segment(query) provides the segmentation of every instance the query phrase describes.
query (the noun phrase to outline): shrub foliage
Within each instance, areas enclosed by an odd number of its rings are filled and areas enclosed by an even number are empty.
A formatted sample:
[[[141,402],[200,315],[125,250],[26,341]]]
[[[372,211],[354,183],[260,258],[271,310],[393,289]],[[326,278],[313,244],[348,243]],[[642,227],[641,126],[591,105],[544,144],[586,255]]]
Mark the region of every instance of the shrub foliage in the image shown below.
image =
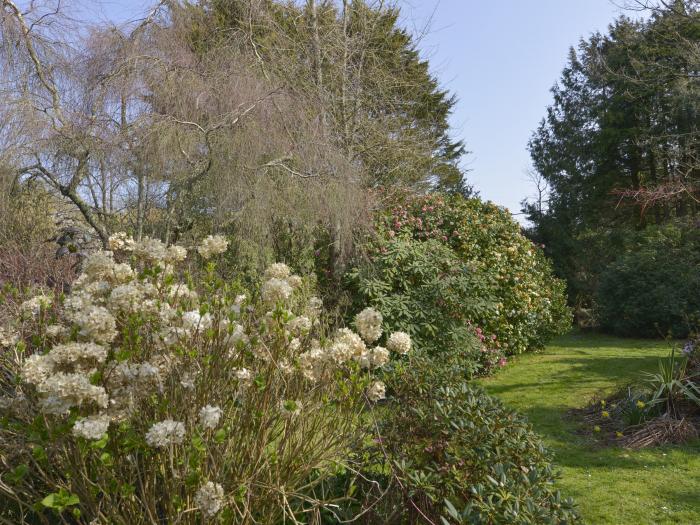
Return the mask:
[[[662,336],[685,337],[697,327],[700,316],[700,275],[697,270],[700,265],[700,237],[696,227],[679,224],[669,224],[647,228],[643,232],[629,235],[625,251],[602,272],[597,297],[599,319],[602,327],[615,334],[627,336],[658,337]]]
[[[423,196],[403,196],[381,216],[379,223],[381,237],[371,248],[369,268],[361,268],[352,274],[361,299],[377,304],[393,321],[401,311],[401,324],[413,333],[434,331],[434,318],[443,317],[443,323],[454,324],[468,320],[484,334],[492,346],[512,354],[540,348],[552,337],[565,331],[570,326],[570,313],[566,305],[564,283],[553,276],[550,266],[540,249],[523,236],[518,225],[506,211],[493,204],[456,195],[431,194]],[[421,284],[430,283],[430,293],[411,289],[416,282]],[[405,268],[408,275],[403,282],[395,281]],[[410,297],[421,295],[420,308]],[[396,291],[400,294],[394,298],[386,298]]]

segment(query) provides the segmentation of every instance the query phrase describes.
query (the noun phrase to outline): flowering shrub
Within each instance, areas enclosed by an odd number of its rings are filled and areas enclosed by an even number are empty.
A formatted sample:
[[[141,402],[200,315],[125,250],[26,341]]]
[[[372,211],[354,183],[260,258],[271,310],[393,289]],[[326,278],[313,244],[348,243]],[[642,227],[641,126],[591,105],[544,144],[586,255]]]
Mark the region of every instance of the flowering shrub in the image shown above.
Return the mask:
[[[63,298],[38,297],[23,304],[23,336],[20,341],[9,326],[0,333],[6,350],[0,353],[0,435],[3,478],[0,487],[0,518],[9,523],[39,518],[44,523],[52,512],[63,522],[98,523],[199,523],[217,520],[224,523],[272,523],[297,519],[324,506],[322,483],[342,463],[353,443],[364,438],[356,417],[364,407],[385,397],[385,387],[371,372],[390,361],[390,351],[380,346],[368,347],[382,336],[382,315],[369,309],[356,319],[360,336],[346,327],[330,338],[324,331],[322,303],[311,295],[308,280],[293,274],[283,263],[270,266],[261,289],[245,291],[217,279],[215,258],[227,249],[225,238],[209,237],[196,249],[205,266],[200,279],[179,272],[177,265],[187,258],[187,249],[148,238],[138,242],[121,233],[110,238],[111,252],[97,252],[88,258],[69,295]],[[388,335],[397,358],[411,347],[406,333]]]
[[[471,324],[472,319],[490,318],[497,315],[495,303],[483,278],[474,272],[472,267],[460,260],[452,250],[439,241],[431,239],[424,242],[407,239],[396,239],[383,244],[368,263],[358,266],[347,275],[358,309],[364,304],[372,304],[382,312],[385,325],[398,332],[387,341],[387,347],[401,354],[404,336],[413,338],[417,346],[431,353],[455,351],[465,356],[465,361],[470,363],[468,374],[486,373],[501,362],[503,356],[496,336],[483,333],[482,329]]]
[[[396,239],[439,243],[453,251],[456,257],[483,284],[476,297],[493,299],[492,307],[469,311],[469,319],[488,335],[495,335],[502,349],[510,355],[542,347],[546,341],[569,328],[571,316],[566,304],[564,283],[553,276],[550,265],[539,248],[522,235],[520,228],[507,212],[491,203],[485,203],[477,199],[466,199],[458,195],[450,196],[432,194],[421,196],[405,196],[381,217],[380,228],[383,238],[392,241]],[[387,248],[380,242],[374,247],[373,255],[381,254]],[[475,308],[465,304],[466,309]]]

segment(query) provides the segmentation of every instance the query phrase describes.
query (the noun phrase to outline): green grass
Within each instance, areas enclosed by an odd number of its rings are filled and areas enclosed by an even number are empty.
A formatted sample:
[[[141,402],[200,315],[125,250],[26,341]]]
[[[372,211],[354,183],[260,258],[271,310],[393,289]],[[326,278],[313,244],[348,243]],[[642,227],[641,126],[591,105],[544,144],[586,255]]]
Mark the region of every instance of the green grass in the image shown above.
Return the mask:
[[[480,381],[487,391],[503,400],[506,404],[524,413],[552,451],[562,475],[559,485],[563,495],[574,497],[587,524],[700,524],[700,441],[683,446],[668,446],[636,451],[613,447],[607,448],[597,445],[595,439],[576,432],[578,424],[566,415],[568,409],[585,406],[596,393],[608,394],[640,377],[640,372],[656,370],[658,358],[667,354],[669,348],[665,342],[622,339],[597,335],[573,333],[555,341],[542,353],[519,356],[495,376]]]

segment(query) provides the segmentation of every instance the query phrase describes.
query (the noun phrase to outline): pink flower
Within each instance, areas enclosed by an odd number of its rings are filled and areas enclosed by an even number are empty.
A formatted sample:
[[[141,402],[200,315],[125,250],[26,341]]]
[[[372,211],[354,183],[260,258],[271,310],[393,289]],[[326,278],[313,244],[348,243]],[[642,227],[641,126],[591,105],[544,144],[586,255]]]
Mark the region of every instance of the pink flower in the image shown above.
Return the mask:
[[[499,366],[504,367],[507,363],[507,361],[505,357],[501,357],[498,362]]]

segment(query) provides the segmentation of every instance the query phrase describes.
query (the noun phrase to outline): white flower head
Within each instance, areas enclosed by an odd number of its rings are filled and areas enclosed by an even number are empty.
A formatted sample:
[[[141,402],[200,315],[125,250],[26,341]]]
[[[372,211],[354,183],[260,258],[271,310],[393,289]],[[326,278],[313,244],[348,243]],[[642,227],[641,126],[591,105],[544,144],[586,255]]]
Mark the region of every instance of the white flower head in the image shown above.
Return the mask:
[[[293,319],[289,322],[287,326],[290,331],[296,334],[307,334],[311,329],[313,325],[311,320],[306,316],[298,316]]]
[[[185,434],[185,427],[183,423],[171,420],[166,420],[154,424],[145,436],[148,445],[155,448],[163,448],[170,445],[179,444],[183,442]]]
[[[69,406],[78,406],[88,403],[94,403],[103,408],[107,407],[109,399],[103,386],[92,385],[88,376],[80,373],[67,373],[59,372],[51,375],[43,381],[36,385],[38,391],[47,397],[59,400],[64,405]]]
[[[46,327],[46,334],[48,337],[57,338],[66,335],[67,331],[66,327],[62,325],[58,324],[53,324]],[[0,346],[4,346],[2,344],[1,335],[0,336]]]
[[[181,246],[173,245],[167,248],[167,255],[166,259],[170,262],[181,262],[185,260],[187,256],[187,249]]]
[[[308,314],[315,318],[319,317],[321,315],[323,308],[323,301],[319,298],[314,296],[309,299],[308,307],[307,310]]]
[[[96,280],[108,278],[111,274],[115,265],[112,252],[110,251],[97,251],[86,258],[83,264],[83,271],[89,280]]]
[[[217,406],[206,405],[200,409],[199,413],[199,417],[200,423],[203,427],[209,429],[213,429],[217,427],[219,423],[220,419],[222,415],[222,410]]]
[[[172,286],[168,291],[168,294],[170,298],[176,301],[181,300],[191,300],[196,301],[198,298],[196,291],[190,290],[184,283],[180,283]]]
[[[246,344],[249,340],[242,325],[238,323],[233,323],[232,329],[228,329],[224,337],[224,344],[228,346],[236,346],[241,343]]]
[[[377,368],[381,367],[388,363],[390,359],[390,353],[385,347],[378,346],[371,350],[371,366]]]
[[[204,515],[211,517],[217,514],[224,505],[224,492],[223,488],[220,484],[209,481],[201,487],[200,487],[195,496],[194,501],[197,506]]]
[[[33,354],[26,359],[23,365],[21,374],[24,381],[28,383],[36,385],[42,383],[53,373],[54,367],[54,361],[47,355]]]
[[[350,348],[350,354],[348,359],[353,357],[357,358],[362,355],[366,350],[366,345],[360,336],[348,328],[343,328],[338,331],[334,342],[344,343]]]
[[[228,242],[223,236],[216,235],[216,236],[208,235],[201,243],[197,250],[200,255],[205,259],[208,259],[215,255],[223,253],[227,250]]]
[[[154,262],[158,262],[166,260],[168,256],[168,252],[164,243],[158,239],[146,237],[135,243],[133,249],[134,255],[143,259]]]
[[[80,328],[80,335],[84,337],[98,342],[105,343],[111,342],[117,335],[116,328],[116,322],[114,318],[106,308],[99,306],[90,306],[78,315],[76,321]]]
[[[266,302],[272,304],[286,301],[292,295],[293,289],[286,280],[273,277],[264,283],[261,291],[262,297]]]
[[[55,365],[66,365],[84,363],[89,365],[97,363],[103,363],[107,357],[107,348],[94,343],[89,343],[71,342],[54,346],[46,357],[52,360]]]
[[[182,324],[184,329],[189,332],[192,333],[204,331],[211,328],[213,320],[209,312],[202,315],[196,310],[183,313],[182,318]]]
[[[133,284],[123,284],[115,287],[111,292],[108,302],[109,306],[114,310],[128,312],[132,313],[139,310],[139,306],[143,299],[143,295],[141,289],[137,286]]]
[[[125,232],[117,232],[109,237],[108,244],[110,250],[115,251],[132,251],[134,247],[135,243],[134,239]]]
[[[410,352],[412,346],[410,335],[404,332],[398,331],[391,334],[387,342],[387,347],[389,350],[399,354],[404,355]]]
[[[90,416],[76,421],[72,430],[73,436],[80,437],[90,440],[99,440],[107,433],[110,422],[110,418],[102,415]]]
[[[382,326],[383,318],[380,312],[370,307],[366,308],[356,315],[355,320],[355,325],[360,336],[368,343],[372,343],[379,339],[382,333]]]
[[[38,316],[42,309],[45,310],[50,307],[53,301],[51,297],[41,294],[23,302],[20,306],[20,311],[24,314],[26,314],[34,317]]]
[[[286,264],[282,263],[274,263],[267,268],[264,273],[264,277],[267,281],[274,278],[282,280],[286,280],[291,274],[291,270]]]
[[[303,279],[298,275],[291,275],[286,279],[290,286],[295,289],[300,287],[303,283]]]
[[[11,347],[15,345],[18,342],[20,338],[19,334],[14,331],[6,329],[0,327],[0,348]],[[47,335],[52,336],[49,332],[49,328],[57,325],[50,325],[47,329]]]
[[[385,398],[386,391],[386,387],[384,383],[380,381],[374,381],[368,388],[366,394],[368,399],[372,402],[376,402],[380,400]]]

